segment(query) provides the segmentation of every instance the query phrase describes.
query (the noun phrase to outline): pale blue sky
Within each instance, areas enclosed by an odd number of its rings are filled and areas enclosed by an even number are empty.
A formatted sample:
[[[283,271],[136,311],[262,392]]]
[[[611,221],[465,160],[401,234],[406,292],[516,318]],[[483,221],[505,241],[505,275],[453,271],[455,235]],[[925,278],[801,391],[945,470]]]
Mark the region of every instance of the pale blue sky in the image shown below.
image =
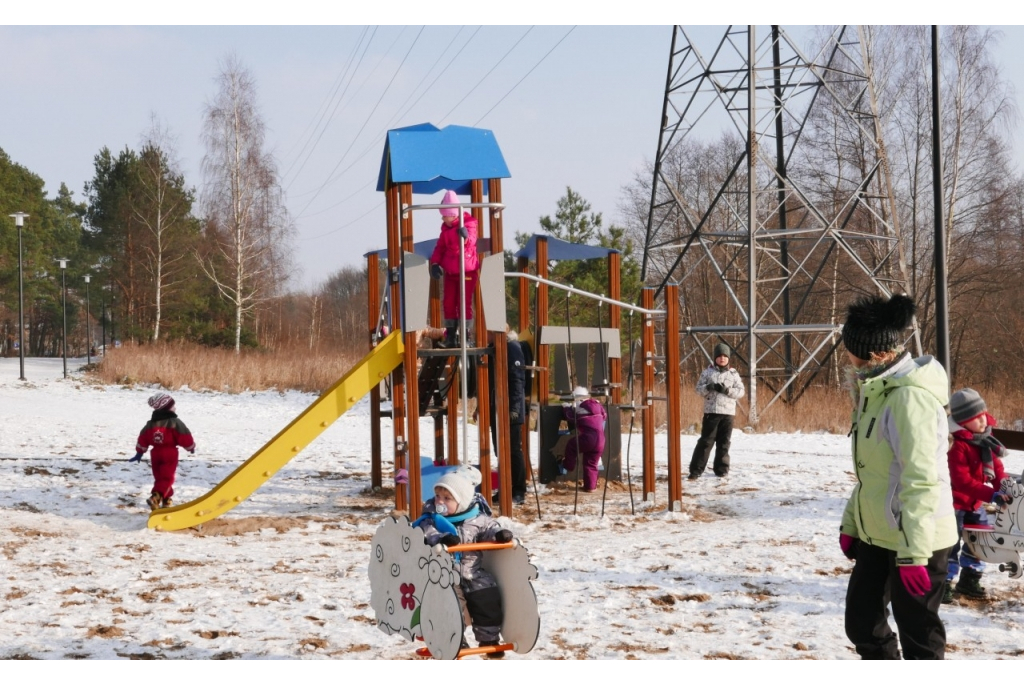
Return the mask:
[[[350,58],[361,37],[364,47],[375,28],[360,26],[201,27],[139,26],[0,26],[0,146],[17,162],[43,177],[52,195],[64,181],[79,199],[93,171],[92,158],[104,145],[115,151],[137,145],[154,112],[174,136],[181,168],[190,184],[200,185],[202,108],[214,95],[219,61],[233,52],[255,77],[270,150],[277,158],[290,210],[298,228],[294,254],[303,276],[292,285],[311,287],[344,265],[362,265],[362,253],[385,246],[383,198],[375,189],[385,130],[423,122],[477,126],[493,130],[513,177],[504,182],[506,232],[535,232],[539,216],[552,213],[567,184],[582,194],[611,223],[617,219],[622,186],[655,154],[671,32],[671,26],[386,26],[378,27],[338,109],[331,92],[351,69]],[[1020,93],[1024,93],[1022,29],[1011,27],[999,55]],[[416,240],[435,236],[437,220],[416,217]],[[467,44],[433,86],[425,88],[457,52],[453,45]],[[707,27],[697,30],[717,40],[724,28]],[[334,117],[320,118],[326,101]]]

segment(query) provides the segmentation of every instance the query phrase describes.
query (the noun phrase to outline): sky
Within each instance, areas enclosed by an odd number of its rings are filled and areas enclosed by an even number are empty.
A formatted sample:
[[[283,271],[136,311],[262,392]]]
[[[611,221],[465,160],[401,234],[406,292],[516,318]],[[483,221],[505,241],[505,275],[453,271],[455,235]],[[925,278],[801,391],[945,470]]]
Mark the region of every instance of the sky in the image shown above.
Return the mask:
[[[147,527],[150,474],[147,462],[129,463],[139,429],[149,417],[150,386],[102,386],[80,374],[84,359],[70,359],[71,377],[63,379],[61,359],[27,359],[24,382],[18,381],[18,359],[0,359],[0,400],[5,419],[0,441],[0,669],[6,683],[56,672],[84,682],[107,682],[120,675],[180,682],[213,674],[208,659],[235,659],[230,674],[258,684],[338,677],[340,659],[346,680],[379,680],[395,675],[434,682],[453,677],[491,683],[553,682],[576,677],[598,682],[664,677],[664,660],[687,660],[687,676],[722,681],[863,683],[866,671],[841,664],[856,657],[843,632],[844,596],[852,564],[841,555],[837,538],[842,509],[855,482],[845,434],[733,432],[730,478],[684,481],[681,510],[666,511],[667,435],[655,435],[656,491],[652,502],[639,501],[639,434],[628,442],[636,513],[632,513],[626,482],[609,486],[603,517],[601,493],[581,494],[575,515],[569,484],[531,485],[529,505],[500,520],[526,549],[538,575],[532,583],[541,623],[535,649],[455,676],[436,661],[408,667],[415,644],[377,629],[368,576],[372,538],[394,508],[390,494],[370,494],[370,408],[364,398],[247,499],[199,531],[159,532]],[[294,391],[233,394],[181,389],[171,391],[179,415],[193,433],[198,448],[178,465],[175,499],[181,503],[206,493],[316,398]],[[947,662],[927,680],[1014,679],[1024,640],[1024,582],[989,566],[983,578],[991,601],[960,600],[940,610],[947,629]],[[124,671],[132,659],[165,658],[158,675]],[[1005,461],[1007,472],[1021,473],[1024,453],[1010,452]],[[698,436],[681,435],[682,454],[690,455]],[[28,669],[13,657],[48,660]],[[485,661],[474,656],[460,666],[469,669]],[[385,455],[385,479],[392,477],[390,455]]]
[[[94,176],[93,159],[101,149],[137,148],[155,120],[169,133],[176,160],[188,183],[202,191],[202,114],[216,93],[215,77],[229,55],[234,55],[256,80],[260,112],[266,125],[266,148],[275,158],[295,228],[293,288],[313,288],[343,266],[362,266],[364,252],[386,247],[383,195],[375,190],[386,130],[421,123],[469,125],[493,131],[512,176],[503,182],[506,236],[538,231],[540,216],[552,215],[567,186],[581,194],[609,225],[619,220],[622,190],[655,157],[672,30],[668,13],[639,4],[636,13],[586,14],[589,25],[575,25],[572,11],[543,12],[541,3],[525,3],[522,15],[498,17],[460,4],[397,11],[410,25],[372,25],[395,17],[313,11],[300,1],[294,15],[282,9],[245,16],[253,25],[229,25],[237,16],[226,11],[202,12],[198,3],[185,3],[184,16],[210,25],[161,25],[173,18],[108,3],[110,9],[75,25],[79,12],[71,9],[64,25],[47,25],[47,14],[27,15],[20,25],[0,25],[0,146],[16,162],[41,175],[52,198],[62,182],[81,200],[85,183]],[[1019,93],[1024,93],[1024,28],[1008,27],[998,56]],[[432,215],[416,214],[415,240],[435,238],[439,224]],[[725,26],[688,26],[698,39],[718,41]],[[687,18],[705,24],[707,8]],[[438,202],[441,194],[414,201]],[[802,27],[782,24],[798,36]],[[541,17],[551,25],[527,24]]]

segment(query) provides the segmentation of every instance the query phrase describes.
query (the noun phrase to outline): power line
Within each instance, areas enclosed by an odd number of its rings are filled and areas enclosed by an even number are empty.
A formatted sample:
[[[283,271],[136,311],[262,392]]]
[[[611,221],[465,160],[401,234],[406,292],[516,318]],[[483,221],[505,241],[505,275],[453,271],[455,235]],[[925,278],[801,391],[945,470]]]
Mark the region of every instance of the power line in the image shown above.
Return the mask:
[[[312,240],[322,238],[335,233],[356,223],[370,214],[380,209],[385,204],[382,199],[379,203],[363,214],[349,222],[327,232],[319,235],[306,238],[300,238],[300,240]]]
[[[298,217],[299,219],[312,202],[315,201],[324,188],[334,180],[332,177],[346,157],[358,138],[388,92],[418,41],[425,27],[421,27],[415,38],[409,48],[384,90],[362,124],[338,163],[330,173],[327,179],[320,187],[306,205],[299,213]]]
[[[534,26],[530,26],[525,32],[484,76],[471,88],[467,92],[465,96],[446,114],[440,120],[441,123],[458,108],[487,78],[508,56],[525,38],[529,33],[533,30]]]
[[[352,67],[354,59],[369,28],[363,26],[363,30],[346,61],[346,65],[331,88],[329,93],[300,137],[305,140],[295,158],[284,173],[285,178],[289,175],[292,169],[301,157],[312,140],[314,134],[310,132],[311,126],[314,133],[322,122],[343,81],[345,76]],[[301,172],[300,168],[295,177]]]
[[[575,30],[576,26],[573,26],[527,73],[486,112],[472,125],[475,127],[517,88],[536,68],[540,66],[553,51]]]

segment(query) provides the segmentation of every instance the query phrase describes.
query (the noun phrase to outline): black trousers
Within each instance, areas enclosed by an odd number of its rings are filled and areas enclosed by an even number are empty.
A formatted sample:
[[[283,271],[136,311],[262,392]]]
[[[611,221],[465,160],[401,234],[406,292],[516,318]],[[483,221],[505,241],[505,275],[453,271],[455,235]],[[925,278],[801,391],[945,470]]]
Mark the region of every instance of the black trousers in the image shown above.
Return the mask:
[[[521,439],[523,423],[510,423],[510,449],[511,493],[514,497],[527,495],[526,471]],[[492,440],[492,444],[496,455],[499,451],[493,411],[490,429]]]
[[[891,629],[888,620],[890,603],[899,635],[899,642],[905,659],[944,659],[946,636],[944,625],[938,614],[946,576],[949,548],[935,551],[926,566],[931,583],[931,589],[923,596],[912,596],[901,582],[896,562],[896,552],[858,541],[855,565],[850,579],[846,597],[845,624],[846,633],[862,659],[900,659],[896,636]]]
[[[719,476],[724,476],[728,474],[730,466],[729,448],[731,443],[731,433],[733,428],[734,416],[723,414],[704,414],[702,424],[701,435],[694,449],[689,467],[689,476],[699,476],[704,472],[709,458],[712,445],[716,447],[713,465],[714,473]]]

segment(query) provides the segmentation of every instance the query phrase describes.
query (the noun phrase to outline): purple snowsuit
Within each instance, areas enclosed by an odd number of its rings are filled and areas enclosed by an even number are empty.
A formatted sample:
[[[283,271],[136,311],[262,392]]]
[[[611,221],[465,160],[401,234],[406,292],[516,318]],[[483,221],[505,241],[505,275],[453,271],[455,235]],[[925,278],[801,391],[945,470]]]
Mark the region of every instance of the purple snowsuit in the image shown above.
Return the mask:
[[[575,427],[578,438],[570,438],[566,447],[562,466],[571,473],[576,467],[577,448],[583,459],[582,474],[584,491],[594,491],[598,486],[598,468],[605,444],[605,433],[606,413],[602,404],[593,399],[586,399],[575,408],[570,405],[563,408],[563,414],[571,429]]]

